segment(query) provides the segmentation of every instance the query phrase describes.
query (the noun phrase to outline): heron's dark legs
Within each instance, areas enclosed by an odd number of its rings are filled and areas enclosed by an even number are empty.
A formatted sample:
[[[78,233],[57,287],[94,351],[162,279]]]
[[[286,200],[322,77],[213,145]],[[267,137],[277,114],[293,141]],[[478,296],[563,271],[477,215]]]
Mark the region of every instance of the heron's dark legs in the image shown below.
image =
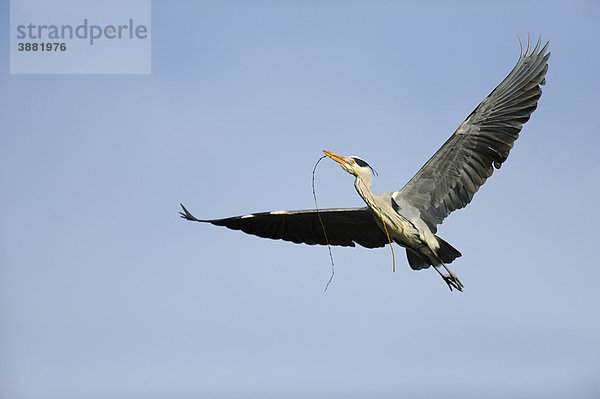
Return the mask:
[[[434,268],[440,275],[449,287],[449,288],[452,292],[453,287],[454,288],[461,292],[462,292],[464,287],[456,275],[452,272],[449,269],[446,265],[442,263],[443,268],[449,273],[445,274],[438,269],[438,267],[434,266]]]

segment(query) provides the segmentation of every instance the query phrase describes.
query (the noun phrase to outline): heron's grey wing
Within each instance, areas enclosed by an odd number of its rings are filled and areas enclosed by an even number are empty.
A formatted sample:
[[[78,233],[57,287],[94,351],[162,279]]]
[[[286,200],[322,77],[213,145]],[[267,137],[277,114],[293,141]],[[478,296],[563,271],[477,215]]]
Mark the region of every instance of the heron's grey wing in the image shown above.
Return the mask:
[[[362,208],[328,209],[319,210],[327,235],[326,241],[317,210],[284,211],[266,212],[213,220],[201,220],[194,217],[182,204],[183,210],[180,214],[183,218],[194,221],[205,222],[221,226],[266,238],[277,239],[312,245],[318,244],[325,245],[328,239],[329,245],[348,246],[355,246],[355,243],[367,248],[381,247],[388,243],[387,236],[377,225],[370,210],[366,207]]]
[[[403,188],[391,194],[398,206],[415,209],[434,233],[442,222],[450,213],[467,205],[479,188],[492,174],[494,167],[499,168],[506,159],[524,123],[528,121],[537,104],[542,92],[540,86],[545,84],[545,76],[548,67],[547,63],[550,53],[544,55],[549,43],[540,50],[540,39],[532,51],[530,40],[525,52],[521,44],[521,55],[516,65],[508,75],[477,107],[446,142]]]

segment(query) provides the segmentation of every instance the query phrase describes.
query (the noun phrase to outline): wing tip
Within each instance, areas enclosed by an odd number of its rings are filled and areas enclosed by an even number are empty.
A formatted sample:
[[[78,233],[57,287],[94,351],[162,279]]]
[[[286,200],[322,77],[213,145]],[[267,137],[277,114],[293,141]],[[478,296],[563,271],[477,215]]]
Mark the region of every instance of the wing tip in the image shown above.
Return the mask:
[[[180,203],[180,207],[183,209],[183,213],[181,210],[179,213],[180,217],[185,219],[188,220],[193,220],[194,217],[191,214],[185,207],[182,203]]]
[[[210,222],[210,221],[198,219],[192,215],[186,207],[181,203],[180,204],[181,207],[183,211],[184,212],[180,211],[179,213],[180,217],[187,220],[191,221],[202,222]]]

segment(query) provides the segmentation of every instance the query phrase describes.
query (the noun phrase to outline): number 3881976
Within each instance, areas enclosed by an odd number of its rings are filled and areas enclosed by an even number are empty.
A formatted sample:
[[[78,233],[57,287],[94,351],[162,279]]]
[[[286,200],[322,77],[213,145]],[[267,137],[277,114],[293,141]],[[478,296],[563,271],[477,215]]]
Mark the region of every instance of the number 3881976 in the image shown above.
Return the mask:
[[[66,51],[67,47],[66,48],[66,43],[55,43],[49,42],[33,43],[29,43],[18,42],[18,51],[44,51],[48,52],[55,51]]]

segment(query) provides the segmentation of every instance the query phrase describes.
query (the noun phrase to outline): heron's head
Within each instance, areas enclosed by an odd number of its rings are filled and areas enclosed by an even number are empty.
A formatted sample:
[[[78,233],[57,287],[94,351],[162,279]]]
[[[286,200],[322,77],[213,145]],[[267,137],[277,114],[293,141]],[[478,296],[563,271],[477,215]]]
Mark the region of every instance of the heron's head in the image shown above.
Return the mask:
[[[327,151],[323,151],[326,156],[327,156],[336,162],[347,172],[361,179],[370,186],[371,180],[371,172],[376,173],[374,169],[364,160],[356,156],[350,156],[346,157]]]

